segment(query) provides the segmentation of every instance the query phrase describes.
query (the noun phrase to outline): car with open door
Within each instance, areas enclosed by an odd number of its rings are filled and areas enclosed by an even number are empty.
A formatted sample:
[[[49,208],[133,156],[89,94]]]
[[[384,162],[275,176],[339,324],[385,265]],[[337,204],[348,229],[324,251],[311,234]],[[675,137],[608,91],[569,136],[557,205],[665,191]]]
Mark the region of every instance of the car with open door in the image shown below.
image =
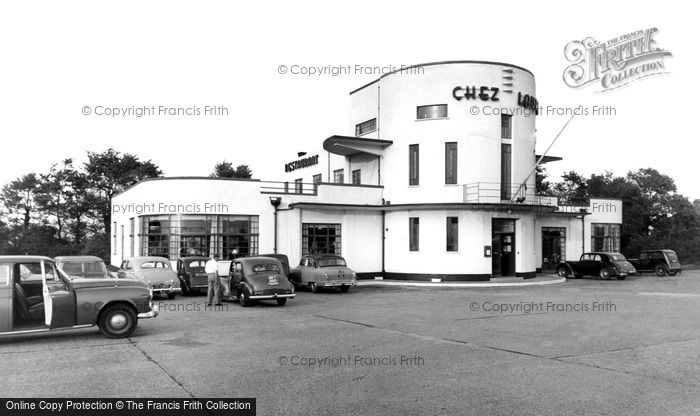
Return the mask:
[[[323,288],[337,288],[342,292],[347,292],[351,286],[357,286],[357,280],[356,273],[348,267],[344,258],[338,255],[332,254],[310,254],[302,257],[299,266],[290,270],[290,280],[296,286],[308,287],[315,293]]]
[[[94,256],[83,255],[81,256],[59,256],[54,258],[56,265],[73,278],[106,278],[117,277],[110,274],[108,271],[104,261],[100,257]]]
[[[40,256],[0,256],[0,335],[8,335],[85,328],[97,325],[103,334],[110,338],[122,338],[130,336],[136,328],[139,319],[153,318],[158,315],[158,307],[152,303],[152,293],[144,283],[131,279],[97,278],[70,278],[51,258]]]
[[[278,259],[268,257],[255,256],[235,259],[231,263],[229,276],[220,277],[222,292],[222,299],[227,301],[238,300],[241,306],[249,306],[256,301],[265,300],[276,300],[277,304],[281,306],[285,305],[287,300],[295,297],[294,287],[289,281],[283,271],[283,266]]]
[[[559,263],[556,268],[557,274],[561,277],[568,278],[571,276],[578,278],[585,276],[598,276],[602,279],[607,280],[613,277],[623,281],[627,276],[638,274],[635,268],[621,253],[599,252],[583,253],[578,261],[567,261]]]
[[[154,294],[159,295],[166,295],[170,299],[174,299],[176,295],[182,291],[179,278],[176,273],[172,268],[169,260],[163,257],[147,256],[132,257],[123,261],[120,269],[118,273],[118,278],[134,278],[147,284]]]
[[[207,262],[209,258],[201,256],[193,256],[191,257],[184,257],[176,261],[177,275],[181,284],[181,287],[183,294],[188,295],[207,290],[208,288],[208,280],[205,268]]]

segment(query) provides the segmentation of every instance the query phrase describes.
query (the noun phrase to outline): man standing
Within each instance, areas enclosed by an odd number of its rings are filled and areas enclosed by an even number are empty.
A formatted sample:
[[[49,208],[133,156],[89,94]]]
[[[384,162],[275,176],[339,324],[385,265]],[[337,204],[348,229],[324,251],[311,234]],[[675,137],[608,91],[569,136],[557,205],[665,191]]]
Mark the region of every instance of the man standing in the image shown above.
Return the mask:
[[[205,307],[213,305],[212,304],[213,297],[215,306],[221,305],[220,296],[220,283],[218,275],[218,267],[217,256],[211,253],[210,257],[205,266],[205,271],[208,276],[208,285],[207,302],[205,303]]]

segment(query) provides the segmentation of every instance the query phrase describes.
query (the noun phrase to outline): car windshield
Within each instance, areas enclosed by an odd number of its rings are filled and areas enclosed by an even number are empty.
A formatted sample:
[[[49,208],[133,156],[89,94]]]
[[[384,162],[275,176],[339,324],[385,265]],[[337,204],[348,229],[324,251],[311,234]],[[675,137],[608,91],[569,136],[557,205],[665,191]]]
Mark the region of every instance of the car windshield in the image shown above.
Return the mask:
[[[65,262],[61,264],[61,269],[66,273],[73,276],[92,277],[104,277],[106,270],[103,262],[97,261],[93,261],[91,262]]]
[[[143,263],[142,262],[141,267],[143,269],[170,269],[170,265],[167,263],[160,261],[147,261]]]
[[[678,258],[675,252],[666,252],[667,258],[668,256],[669,261],[676,262],[678,262]]]
[[[280,269],[278,265],[276,264],[270,263],[267,263],[263,264],[255,264],[252,268],[252,269],[254,273],[258,273],[271,272],[280,273]]]
[[[188,263],[188,267],[191,268],[205,268],[206,264],[206,261],[202,260],[196,260]]]
[[[329,258],[319,258],[317,261],[319,267],[324,267],[343,266],[347,266],[347,265],[344,259],[339,257],[333,257]]]
[[[613,262],[614,261],[626,261],[626,259],[623,255],[619,254],[611,254],[610,256]]]

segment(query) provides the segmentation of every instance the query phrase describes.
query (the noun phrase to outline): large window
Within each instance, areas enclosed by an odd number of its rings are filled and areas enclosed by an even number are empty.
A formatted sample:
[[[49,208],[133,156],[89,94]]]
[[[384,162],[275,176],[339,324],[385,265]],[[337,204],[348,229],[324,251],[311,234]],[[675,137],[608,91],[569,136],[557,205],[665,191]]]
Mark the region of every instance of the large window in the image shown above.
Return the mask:
[[[341,254],[341,224],[327,224],[305,223],[302,226],[302,254]]]
[[[620,224],[602,223],[591,223],[591,251],[606,252],[619,252],[620,248]]]
[[[501,138],[504,139],[511,139],[512,137],[512,115],[505,114],[501,114]]]
[[[457,184],[457,142],[446,142],[445,145],[445,184]]]
[[[313,183],[317,185],[321,183],[322,181],[322,174],[315,174],[317,175],[313,175],[313,180],[312,178]]]
[[[357,185],[361,184],[361,170],[359,169],[357,170],[353,170],[352,173],[352,184],[356,184]]]
[[[375,131],[377,128],[376,118],[372,119],[356,125],[355,135],[358,136],[363,135],[367,133]]]
[[[419,217],[409,217],[409,251],[419,251]]]
[[[454,252],[458,251],[458,217],[446,217],[446,251],[450,252]]]
[[[417,119],[447,118],[447,104],[439,104],[437,105],[433,105],[421,106],[417,107]]]
[[[409,145],[409,185],[419,185],[419,144]]]
[[[254,255],[258,254],[258,246],[259,234],[258,228],[259,220],[258,216],[196,215],[160,215],[141,217],[140,240],[140,255],[148,255],[165,257],[174,260],[189,256],[208,256],[212,253],[223,259],[231,259],[235,257]]]
[[[334,183],[338,183],[343,184],[344,182],[344,171],[343,169],[333,170],[334,179]]]

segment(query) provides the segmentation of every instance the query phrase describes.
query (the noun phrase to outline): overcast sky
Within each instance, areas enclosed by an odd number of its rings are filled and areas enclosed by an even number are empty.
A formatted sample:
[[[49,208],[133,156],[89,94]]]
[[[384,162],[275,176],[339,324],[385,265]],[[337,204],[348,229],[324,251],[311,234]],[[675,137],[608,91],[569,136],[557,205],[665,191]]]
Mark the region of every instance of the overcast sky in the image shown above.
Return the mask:
[[[619,175],[638,168],[653,167],[675,179],[680,191],[691,198],[700,198],[700,182],[695,169],[698,163],[697,106],[699,101],[697,16],[687,2],[595,2],[542,5],[535,2],[499,1],[482,7],[466,1],[355,1],[343,3],[319,2],[185,2],[167,1],[73,2],[4,2],[0,7],[0,35],[1,39],[0,96],[1,184],[30,171],[45,172],[50,165],[70,156],[83,163],[86,151],[102,151],[110,147],[155,161],[168,176],[208,175],[217,159],[250,164],[257,179],[280,179],[285,159],[293,159],[297,151],[319,151],[322,140],[333,134],[347,134],[348,92],[374,79],[377,75],[308,76],[278,73],[279,66],[396,66],[447,60],[487,60],[507,62],[530,69],[536,77],[539,104],[562,107],[602,105],[613,106],[617,115],[575,118],[550,153],[565,159],[547,166],[552,177],[571,169],[587,175],[609,170]],[[593,88],[571,89],[562,82],[565,44],[591,36],[601,41],[649,27],[657,27],[656,44],[674,55],[665,61],[670,74],[651,77],[607,94],[596,94]],[[229,116],[111,117],[94,115],[96,107],[162,106],[178,107],[223,106],[229,108]],[[537,121],[539,153],[544,150],[568,117],[541,115]],[[90,106],[92,114],[83,115],[83,106]]]

